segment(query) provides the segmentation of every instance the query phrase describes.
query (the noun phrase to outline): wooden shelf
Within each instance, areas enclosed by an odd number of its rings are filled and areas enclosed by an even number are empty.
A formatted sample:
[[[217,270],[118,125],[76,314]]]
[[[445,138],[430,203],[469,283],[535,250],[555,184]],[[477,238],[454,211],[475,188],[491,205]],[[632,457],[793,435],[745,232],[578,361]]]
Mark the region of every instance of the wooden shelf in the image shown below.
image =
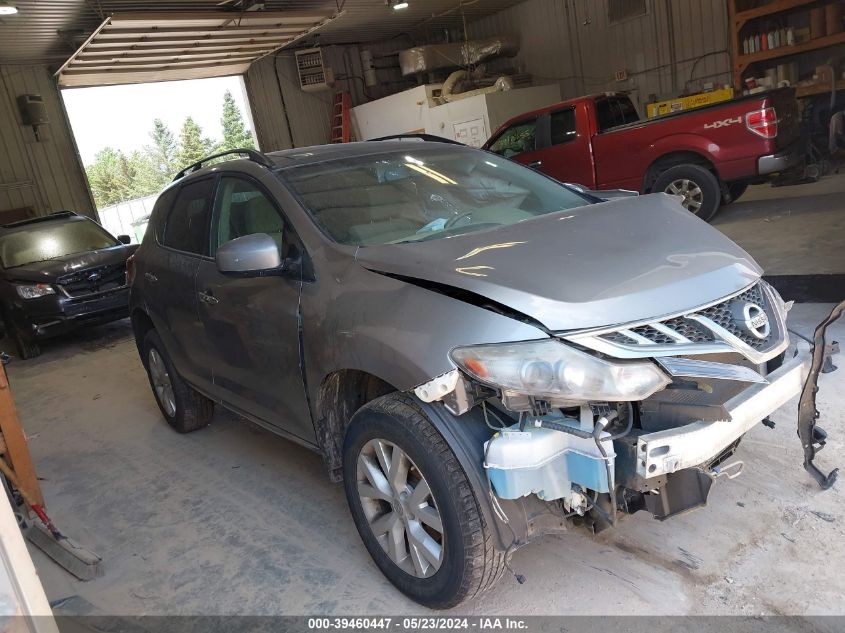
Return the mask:
[[[751,65],[772,60],[777,60],[845,43],[845,31],[812,39],[798,44],[782,46],[771,50],[764,50],[748,54],[743,54],[743,44],[742,31],[749,21],[801,10],[808,12],[812,9],[821,9],[830,4],[830,0],[773,0],[767,4],[740,11],[736,9],[741,0],[726,0],[728,5],[732,54],[733,81],[735,90],[743,90],[743,77]]]
[[[829,82],[824,83],[800,86],[795,86],[796,93],[796,97],[801,98],[822,94],[830,93],[831,87]],[[845,90],[845,79],[841,79],[836,81],[836,87],[837,91],[841,90]]]
[[[733,16],[733,21],[737,31],[749,21],[754,19],[788,11],[799,8],[805,7],[819,2],[819,0],[774,0],[767,4],[740,12],[736,12]]]
[[[845,31],[842,32],[813,39],[801,43],[790,46],[783,46],[776,48],[745,55],[736,55],[735,67],[741,74],[751,64],[780,58],[811,51],[816,50],[835,45],[845,43]]]

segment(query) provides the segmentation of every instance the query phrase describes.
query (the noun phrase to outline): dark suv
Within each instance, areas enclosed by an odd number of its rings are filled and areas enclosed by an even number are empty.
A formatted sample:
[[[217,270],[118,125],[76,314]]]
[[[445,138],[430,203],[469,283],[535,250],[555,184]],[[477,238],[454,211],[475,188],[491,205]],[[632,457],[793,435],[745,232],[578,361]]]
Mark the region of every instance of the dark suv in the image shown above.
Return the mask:
[[[599,530],[616,524],[619,516],[645,510],[660,520],[703,505],[718,474],[738,475],[743,462],[731,460],[744,434],[799,392],[811,359],[805,350],[786,359],[788,308],[747,253],[665,194],[600,200],[504,158],[464,146],[407,139],[302,148],[267,155],[243,150],[248,159],[188,167],[158,198],[143,242],[131,263],[131,316],[137,345],[159,407],[175,430],[186,433],[209,424],[216,403],[320,453],[333,480],[343,482],[353,520],[376,565],[401,591],[429,607],[450,607],[487,589],[506,569],[509,554],[542,533],[564,530],[571,520]],[[809,468],[824,486],[833,481],[812,465],[815,417],[803,415],[799,428]]]
[[[40,354],[39,340],[71,332],[79,327],[100,324],[128,316],[128,291],[125,272],[126,262],[138,246],[129,244],[129,236],[114,237],[93,221],[71,211],[62,211],[46,216],[24,220],[0,226],[0,305],[6,334],[14,341],[20,357],[26,359]]]

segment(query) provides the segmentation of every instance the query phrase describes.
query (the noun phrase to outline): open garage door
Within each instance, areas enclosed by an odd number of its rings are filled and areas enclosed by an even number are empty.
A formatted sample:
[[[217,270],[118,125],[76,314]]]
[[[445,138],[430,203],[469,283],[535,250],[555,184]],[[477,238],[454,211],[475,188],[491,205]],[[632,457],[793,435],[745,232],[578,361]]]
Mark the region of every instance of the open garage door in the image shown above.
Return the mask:
[[[60,87],[82,87],[203,78],[241,74],[255,61],[293,42],[338,17],[318,12],[248,12],[229,14],[216,12],[166,13],[117,13],[107,17],[92,35],[56,73]]]

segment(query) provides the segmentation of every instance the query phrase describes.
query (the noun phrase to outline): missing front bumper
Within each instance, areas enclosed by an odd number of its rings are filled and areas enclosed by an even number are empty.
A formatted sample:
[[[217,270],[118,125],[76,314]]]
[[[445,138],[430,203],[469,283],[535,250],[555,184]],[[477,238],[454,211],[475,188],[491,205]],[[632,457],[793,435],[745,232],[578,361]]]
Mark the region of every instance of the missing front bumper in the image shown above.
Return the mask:
[[[768,416],[799,393],[810,366],[810,352],[804,351],[787,361],[779,368],[767,376],[768,384],[754,384],[726,402],[724,408],[728,414],[726,419],[717,421],[700,421],[680,427],[646,434],[639,437],[637,447],[637,474],[644,478],[649,478],[665,475],[706,463],[716,456]]]
[[[800,393],[798,416],[798,433],[805,453],[804,467],[825,490],[836,480],[837,468],[826,476],[813,463],[816,453],[825,445],[826,434],[816,424],[819,414],[815,405],[818,375],[822,371],[831,346],[826,346],[826,330],[845,310],[845,301],[842,301],[816,329],[811,350],[800,350],[779,368],[767,376],[768,384],[753,384],[724,404],[727,418],[717,421],[699,421],[685,426],[642,435],[638,439],[636,451],[636,473],[645,480],[704,465],[710,462],[757,424]]]

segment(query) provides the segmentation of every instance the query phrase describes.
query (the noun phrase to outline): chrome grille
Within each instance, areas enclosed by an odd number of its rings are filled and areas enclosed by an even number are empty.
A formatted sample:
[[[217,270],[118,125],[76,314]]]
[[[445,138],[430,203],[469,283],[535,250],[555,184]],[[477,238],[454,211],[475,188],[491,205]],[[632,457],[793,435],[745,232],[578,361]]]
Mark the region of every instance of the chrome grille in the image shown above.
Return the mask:
[[[126,267],[124,262],[119,264],[109,265],[75,272],[57,279],[57,283],[67,295],[72,298],[82,297],[119,288],[126,284]]]
[[[784,306],[776,292],[762,281],[742,292],[714,304],[693,310],[685,314],[647,323],[641,323],[608,331],[576,333],[564,338],[610,355],[624,358],[738,352],[755,363],[767,360],[785,349],[788,343],[786,331]],[[760,307],[769,319],[769,335],[762,339],[758,338],[740,322],[736,321],[730,306],[743,302],[750,302]]]
[[[766,348],[770,344],[771,334],[764,339],[757,338],[738,326],[731,314],[729,308],[730,304],[735,301],[748,301],[762,307],[771,321],[773,317],[773,311],[765,297],[759,284],[729,300],[696,312],[700,315],[704,316],[716,323],[747,344],[758,350]]]

